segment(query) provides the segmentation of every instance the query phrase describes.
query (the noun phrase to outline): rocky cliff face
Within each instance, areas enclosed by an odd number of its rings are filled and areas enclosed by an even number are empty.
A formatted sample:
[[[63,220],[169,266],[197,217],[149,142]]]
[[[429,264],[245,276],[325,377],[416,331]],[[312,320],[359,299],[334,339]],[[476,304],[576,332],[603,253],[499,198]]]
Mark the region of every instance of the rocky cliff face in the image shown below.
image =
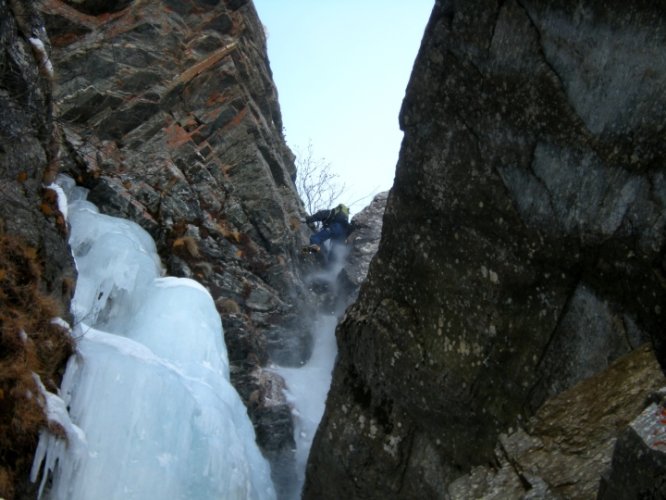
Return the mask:
[[[66,244],[64,220],[58,210],[56,193],[47,187],[53,179],[56,166],[57,137],[53,116],[51,75],[46,49],[48,42],[41,18],[31,2],[0,0],[0,444],[0,497],[9,499],[26,494],[24,487],[40,429],[47,424],[43,410],[44,401],[39,388],[40,381],[50,390],[55,391],[59,383],[62,365],[72,348],[67,332],[52,319],[59,317],[67,318],[75,273]]]
[[[666,67],[660,54],[666,49],[665,22],[660,8],[646,2],[632,3],[509,1],[436,2],[403,104],[400,121],[405,134],[394,186],[388,199],[381,244],[359,298],[337,331],[340,348],[328,404],[309,459],[306,498],[442,498],[454,493],[451,484],[476,466],[497,463],[498,436],[524,426],[546,400],[607,369],[611,362],[652,338],[664,362],[666,179],[665,175]],[[579,492],[597,490],[603,463],[610,462],[610,450],[584,458],[599,465],[596,475],[578,483]],[[536,494],[537,485],[563,495],[555,478],[534,474],[534,481],[522,476],[522,488]],[[628,420],[613,418],[609,435],[616,436]],[[576,398],[580,415],[590,412],[588,398]],[[609,393],[605,405],[624,405]],[[567,429],[559,428],[554,439],[566,440]]]
[[[267,59],[263,29],[252,3],[246,0],[136,1],[110,2],[95,0],[24,2],[0,1],[1,75],[0,159],[2,171],[2,233],[20,239],[22,258],[42,264],[40,287],[60,300],[62,312],[50,316],[65,315],[74,275],[66,242],[66,225],[57,208],[55,193],[41,188],[52,181],[57,171],[68,173],[91,191],[89,197],[105,213],[134,220],[153,235],[168,274],[195,278],[211,291],[222,317],[232,370],[232,379],[248,407],[261,447],[276,468],[276,479],[289,474],[293,450],[292,421],[279,376],[262,369],[272,356],[296,365],[307,357],[311,348],[307,328],[311,297],[300,276],[300,248],[308,239],[299,221],[304,214],[293,183],[295,172],[292,155],[284,141],[276,92]],[[2,381],[3,420],[14,416],[7,397],[19,385]],[[30,443],[21,451],[24,468],[43,418],[31,428]],[[33,368],[55,390],[55,368],[43,373]],[[66,355],[49,355],[58,368]],[[18,326],[11,333],[14,344],[21,330]],[[3,451],[3,465],[15,466]],[[0,484],[11,483],[14,477],[1,476]],[[0,496],[13,497],[9,489],[2,489]],[[3,266],[0,280],[8,275]]]

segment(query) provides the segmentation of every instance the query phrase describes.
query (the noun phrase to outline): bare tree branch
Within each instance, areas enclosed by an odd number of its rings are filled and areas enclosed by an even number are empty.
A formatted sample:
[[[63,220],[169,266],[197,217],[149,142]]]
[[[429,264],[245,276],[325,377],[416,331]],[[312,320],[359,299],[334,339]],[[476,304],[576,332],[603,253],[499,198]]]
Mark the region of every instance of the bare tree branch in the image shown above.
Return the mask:
[[[296,155],[297,174],[296,187],[308,213],[312,214],[322,209],[330,208],[333,204],[345,191],[345,183],[339,183],[339,176],[332,171],[331,164],[324,158],[315,158],[311,141],[304,152],[297,150]]]

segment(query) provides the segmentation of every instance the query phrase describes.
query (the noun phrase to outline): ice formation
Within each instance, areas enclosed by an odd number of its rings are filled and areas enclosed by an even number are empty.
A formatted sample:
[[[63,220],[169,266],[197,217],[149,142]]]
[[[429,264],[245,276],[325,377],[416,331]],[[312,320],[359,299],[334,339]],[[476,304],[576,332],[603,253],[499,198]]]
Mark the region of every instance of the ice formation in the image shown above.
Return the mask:
[[[337,351],[335,332],[338,318],[334,315],[327,315],[321,314],[314,323],[314,343],[312,355],[304,366],[297,368],[275,367],[275,371],[283,377],[287,386],[286,395],[293,409],[294,423],[294,435],[296,447],[297,486],[295,490],[300,493],[304,483],[307,460],[316,431],[324,412],[326,398],[330,387],[333,367]]]
[[[337,304],[337,310],[329,311],[321,310],[312,325],[312,333],[314,340],[312,355],[302,367],[294,368],[274,366],[274,370],[284,378],[287,388],[286,395],[293,409],[294,425],[294,438],[296,445],[296,458],[297,484],[294,490],[297,494],[296,498],[300,498],[300,492],[304,484],[306,464],[316,431],[324,412],[327,395],[331,384],[332,372],[337,352],[335,332],[339,316],[343,313],[347,304],[343,301]],[[349,252],[347,247],[340,245],[332,248],[326,246],[325,251],[329,252],[329,261],[326,267],[311,274],[306,280],[313,284],[325,285],[328,295],[337,296],[337,277],[344,266]]]
[[[70,243],[79,274],[72,310],[76,322],[72,333],[77,339],[77,353],[69,361],[59,396],[47,395],[48,414],[66,430],[67,442],[45,432],[41,437],[33,469],[33,482],[44,467],[52,472],[54,482],[46,494],[51,499],[85,500],[93,498],[116,499],[262,499],[275,497],[269,466],[256,445],[254,431],[241,400],[229,382],[229,369],[221,322],[210,294],[193,280],[161,277],[160,264],[152,238],[135,223],[101,214],[68,179],[58,180],[70,200],[67,217],[71,225]]]

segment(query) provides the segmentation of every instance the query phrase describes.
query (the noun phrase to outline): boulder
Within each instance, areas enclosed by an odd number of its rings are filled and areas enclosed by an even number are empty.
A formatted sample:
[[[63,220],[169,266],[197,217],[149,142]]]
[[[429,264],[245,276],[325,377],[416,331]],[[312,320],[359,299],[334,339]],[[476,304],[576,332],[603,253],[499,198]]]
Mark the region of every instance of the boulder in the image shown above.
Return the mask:
[[[624,448],[625,436],[647,412],[652,416],[652,423],[658,423],[654,404],[646,408],[647,401],[666,381],[650,347],[643,346],[613,363],[607,370],[587,379],[547,401],[532,418],[500,437],[495,452],[495,465],[475,466],[471,473],[454,480],[448,489],[451,499],[496,498],[595,498],[606,481],[604,477],[610,464],[618,461],[618,448]],[[615,484],[606,490],[614,489],[621,495],[608,498],[641,498],[640,495],[624,494],[616,488],[621,483],[623,488],[634,488],[640,481],[638,467],[631,470],[638,475],[631,477],[627,468],[622,476],[614,465]],[[655,473],[657,461],[651,469],[645,468],[643,485],[634,490],[638,492]],[[625,465],[638,466],[642,464],[637,455],[625,455]],[[659,440],[658,436],[650,436],[649,441]]]
[[[666,498],[666,408],[664,404],[664,397],[666,389],[662,387],[661,391],[655,392],[655,399],[620,435],[615,444],[611,465],[603,480],[597,499],[602,500],[608,500],[632,498]]]

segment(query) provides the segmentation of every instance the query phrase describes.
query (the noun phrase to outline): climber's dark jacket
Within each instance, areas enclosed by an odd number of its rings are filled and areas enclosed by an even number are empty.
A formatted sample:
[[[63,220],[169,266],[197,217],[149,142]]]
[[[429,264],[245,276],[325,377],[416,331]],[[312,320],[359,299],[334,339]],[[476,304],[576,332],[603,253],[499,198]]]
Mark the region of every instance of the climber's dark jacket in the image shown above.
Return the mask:
[[[347,207],[343,205],[339,205],[333,209],[328,210],[324,209],[319,211],[305,219],[305,223],[322,222],[323,226],[321,230],[310,237],[310,244],[320,245],[327,240],[330,239],[335,242],[344,242],[350,232],[350,225],[348,221],[348,215],[349,211]]]
[[[329,210],[325,209],[319,211],[305,219],[306,223],[318,222],[322,222],[323,227],[327,227],[336,222],[341,224],[348,225],[348,215],[343,212],[333,209]]]

